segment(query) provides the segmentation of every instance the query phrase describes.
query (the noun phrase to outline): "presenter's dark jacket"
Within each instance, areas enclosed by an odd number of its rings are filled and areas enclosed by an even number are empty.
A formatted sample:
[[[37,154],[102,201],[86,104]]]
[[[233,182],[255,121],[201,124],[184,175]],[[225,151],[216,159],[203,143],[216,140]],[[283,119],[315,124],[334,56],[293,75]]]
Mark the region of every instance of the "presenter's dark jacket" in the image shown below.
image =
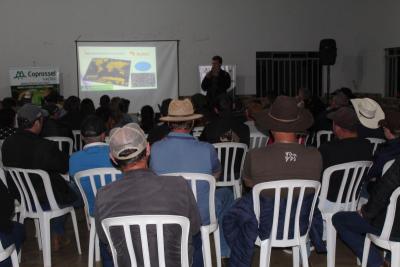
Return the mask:
[[[2,148],[2,155],[3,165],[7,167],[12,167],[30,169],[39,169],[48,172],[55,197],[56,200],[59,205],[70,204],[75,200],[75,196],[71,191],[66,181],[60,175],[68,172],[69,164],[69,155],[63,152],[58,149],[58,145],[54,142],[44,139],[37,135],[28,131],[22,130],[18,130],[15,134],[7,138],[4,142]],[[39,199],[40,203],[47,203],[47,197],[41,179],[33,176],[31,179]],[[19,198],[16,188],[12,188],[13,182],[9,181],[10,190],[16,198]]]
[[[231,85],[231,78],[228,72],[225,71],[221,69],[219,72],[218,76],[213,76],[209,77],[205,76],[202,82],[201,87],[203,90],[207,92],[207,97],[209,101],[209,104],[211,104],[216,100],[219,95],[224,94],[225,94]]]
[[[382,229],[384,224],[387,208],[389,204],[391,195],[392,195],[393,191],[400,187],[400,157],[397,157],[394,163],[382,177],[382,178],[378,180],[372,191],[371,191],[369,196],[368,203],[363,206],[361,210],[364,218],[372,225],[377,228]],[[400,238],[400,210],[399,206],[400,204],[398,199],[396,212],[392,230],[391,237],[398,241]]]

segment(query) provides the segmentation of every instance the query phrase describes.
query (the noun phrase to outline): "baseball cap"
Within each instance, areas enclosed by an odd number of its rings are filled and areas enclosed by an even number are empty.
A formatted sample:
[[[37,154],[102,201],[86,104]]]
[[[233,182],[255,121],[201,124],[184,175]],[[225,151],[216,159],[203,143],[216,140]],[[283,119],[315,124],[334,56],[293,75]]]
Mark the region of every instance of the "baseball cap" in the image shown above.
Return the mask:
[[[17,114],[17,118],[22,118],[27,120],[32,123],[39,118],[45,115],[45,114],[41,108],[35,105],[28,103],[27,103],[18,110]]]
[[[81,128],[81,133],[83,137],[94,137],[99,136],[103,133],[106,132],[106,127],[104,122],[102,119],[95,115],[90,115],[86,117],[82,123]]]
[[[351,131],[355,131],[357,126],[359,123],[358,117],[353,109],[349,107],[341,107],[335,111],[328,114],[327,117],[335,122],[336,125],[340,126],[340,127]]]
[[[52,104],[49,104],[43,107],[43,109],[47,111],[51,116],[54,115],[60,111],[60,109],[56,104],[50,103]]]
[[[134,123],[129,123],[122,127],[115,128],[111,130],[110,135],[110,140],[109,144],[111,153],[114,158],[120,160],[125,160],[133,158],[137,156],[145,150],[147,145],[145,134],[138,124]],[[131,152],[127,155],[126,152]]]
[[[385,119],[379,121],[379,125],[382,127],[388,128],[391,132],[395,134],[399,134],[400,132],[400,112],[396,111],[387,111],[385,114]]]

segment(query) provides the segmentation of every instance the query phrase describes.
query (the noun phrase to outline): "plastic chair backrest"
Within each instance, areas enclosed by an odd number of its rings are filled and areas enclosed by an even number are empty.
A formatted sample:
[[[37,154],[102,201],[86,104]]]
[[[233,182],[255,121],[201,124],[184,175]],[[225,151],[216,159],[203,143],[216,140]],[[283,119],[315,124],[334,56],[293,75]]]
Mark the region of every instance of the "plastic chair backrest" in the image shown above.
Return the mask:
[[[257,148],[264,147],[268,144],[269,138],[269,136],[267,136],[259,132],[254,132],[250,133],[250,145],[249,149],[253,149]]]
[[[81,132],[80,130],[74,130],[72,131],[74,140],[73,139],[74,143],[74,149],[75,151],[79,151],[82,150],[83,145],[83,141],[82,137]]]
[[[331,141],[331,140],[333,133],[332,131],[325,130],[321,130],[319,131],[318,131],[316,135],[317,143],[317,148],[319,148],[321,144],[321,138],[322,136],[326,136],[326,140],[327,142]]]
[[[68,145],[68,155],[71,155],[73,151],[73,145],[74,143],[72,139],[68,137],[64,137],[54,136],[52,137],[45,137],[45,139],[47,139],[51,141],[57,142],[60,151],[63,151],[63,143],[67,143]]]
[[[156,225],[157,235],[157,245],[159,265],[161,267],[165,267],[164,239],[163,226],[166,225],[180,225],[182,230],[181,241],[181,266],[185,267],[189,267],[188,250],[188,243],[190,222],[188,218],[182,216],[170,215],[135,215],[131,216],[127,216],[108,218],[104,219],[101,223],[110,245],[111,251],[113,256],[114,266],[118,267],[117,257],[117,253],[111,237],[110,228],[111,227],[119,226],[123,228],[127,247],[132,267],[137,267],[136,253],[134,250],[131,231],[131,226],[139,226],[140,233],[140,237],[144,266],[146,267],[150,267],[150,257],[147,233],[147,225]]]
[[[260,183],[254,186],[252,192],[254,207],[254,212],[259,224],[260,222],[260,193],[264,190],[270,189],[274,190],[274,199],[273,222],[271,230],[270,238],[272,245],[277,244],[281,246],[288,242],[295,240],[299,240],[300,236],[300,215],[306,190],[314,189],[313,195],[314,194],[310,212],[307,233],[310,227],[317,198],[321,185],[319,181],[305,180],[298,180],[295,179],[291,180],[284,180]],[[277,235],[278,227],[281,196],[282,191],[287,193],[287,198],[284,222],[283,235],[283,239],[277,239]],[[297,201],[294,225],[294,234],[292,239],[289,238],[290,216],[292,212],[293,201]],[[294,196],[295,190],[299,192],[298,197]],[[289,247],[291,244],[287,244]]]
[[[45,191],[48,202],[52,211],[60,209],[55,199],[49,176],[47,172],[42,170],[26,169],[19,168],[3,167],[4,171],[9,174],[18,190],[19,194],[21,198],[21,204],[25,209],[27,213],[35,214],[43,212],[42,208],[38,199],[36,191],[34,187],[30,176],[34,175],[40,179],[44,186]]]
[[[83,189],[82,184],[82,179],[89,179],[90,183],[91,190],[96,197],[98,189],[108,184],[117,180],[118,179],[117,175],[121,175],[121,171],[114,168],[95,168],[92,169],[81,171],[75,174],[74,177],[75,182],[79,189],[84,201],[85,206],[89,209],[88,201],[86,193]],[[106,176],[111,177],[110,181],[106,181]],[[96,180],[100,182],[100,187],[96,185]],[[100,179],[96,179],[97,176]]]
[[[11,245],[4,249],[0,241],[0,262],[2,262],[7,259],[11,257],[12,265],[14,267],[15,267],[19,266],[17,252],[16,254],[16,249],[14,244]]]
[[[228,142],[224,142],[222,143],[217,143],[213,144],[217,151],[218,157],[221,162],[223,178],[223,181],[217,183],[218,186],[229,186],[234,185],[235,180],[239,179],[242,175],[243,167],[246,155],[248,149],[247,145],[242,143]],[[242,158],[239,160],[240,164],[240,172],[238,177],[235,176],[235,168],[236,158],[239,150],[242,151]],[[222,155],[224,155],[224,159],[222,161]]]
[[[194,127],[192,131],[192,135],[196,138],[198,139],[202,133],[204,129],[204,126],[197,126],[199,127]]]
[[[331,176],[333,173],[342,171],[343,175],[338,195],[333,207],[329,212],[334,213],[338,211],[356,211],[357,203],[359,198],[359,194],[358,190],[363,177],[365,172],[366,174],[373,162],[369,161],[355,161],[336,165],[329,167],[324,170],[322,178],[322,186],[321,193],[319,199],[319,206],[322,213],[324,210],[323,205],[327,200],[327,198]],[[343,196],[346,191],[346,196],[343,202]],[[350,178],[350,171],[352,172],[352,176]]]
[[[374,145],[372,153],[372,155],[374,155],[377,148],[379,144],[385,143],[386,141],[385,139],[375,138],[365,138],[370,141],[370,143]]]
[[[212,175],[199,173],[168,173],[162,175],[169,176],[181,176],[190,182],[191,188],[193,192],[194,196],[197,202],[198,195],[197,197],[197,182],[200,181],[204,181],[208,183],[209,189],[209,212],[210,224],[216,224],[218,223],[216,218],[215,207],[215,196],[216,184],[215,179]]]
[[[382,172],[382,176],[385,174],[388,169],[392,166],[395,161],[395,159],[394,159],[387,161],[383,167]]]
[[[384,240],[389,241],[393,226],[396,213],[397,204],[400,193],[400,187],[398,187],[392,194],[390,198],[390,202],[388,207],[387,210],[384,225],[381,233],[380,238]]]

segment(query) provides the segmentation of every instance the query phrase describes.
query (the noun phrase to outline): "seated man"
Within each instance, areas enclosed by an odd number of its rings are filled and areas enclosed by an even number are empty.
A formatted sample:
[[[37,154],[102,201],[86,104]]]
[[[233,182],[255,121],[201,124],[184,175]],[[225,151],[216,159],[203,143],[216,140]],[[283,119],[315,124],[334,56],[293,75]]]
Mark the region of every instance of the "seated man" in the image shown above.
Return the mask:
[[[13,244],[15,245],[17,252],[19,252],[23,243],[25,239],[25,230],[24,225],[21,224],[12,220],[14,213],[15,206],[14,205],[14,200],[8,191],[5,185],[0,181],[0,235],[0,241],[1,245],[4,249]],[[7,260],[0,262],[0,267],[7,267],[11,266],[11,259],[7,259]]]
[[[396,111],[386,112],[386,118],[378,123],[382,127],[387,141],[383,144],[379,145],[373,157],[373,164],[369,170],[367,179],[380,178],[382,175],[382,170],[386,162],[391,160],[400,155],[400,112]]]
[[[375,235],[380,235],[384,224],[387,208],[391,195],[400,185],[400,159],[398,156],[395,162],[391,168],[383,175],[382,179],[379,179],[376,185],[371,193],[367,204],[364,205],[359,211],[351,212],[338,212],[332,217],[333,224],[337,231],[339,236],[353,251],[359,259],[362,259],[365,236],[368,232]],[[367,266],[372,267],[389,266],[390,264],[383,259],[382,254],[373,244],[370,248]],[[397,207],[391,235],[391,240],[400,240],[400,208]]]
[[[199,140],[204,141],[211,143],[228,142],[234,142],[243,143],[249,146],[250,140],[250,136],[249,127],[232,114],[232,100],[228,95],[224,94],[219,96],[216,100],[214,110],[217,115],[217,117],[211,120],[211,122],[206,125],[199,139]]]
[[[152,215],[160,214],[179,215],[189,218],[190,222],[189,251],[192,251],[192,237],[198,233],[200,228],[200,217],[193,194],[186,181],[181,177],[168,177],[158,176],[147,168],[147,161],[150,154],[150,149],[143,132],[137,124],[132,123],[120,128],[115,128],[110,134],[110,157],[121,169],[123,173],[123,178],[100,189],[96,197],[95,220],[100,240],[104,243],[109,244],[101,224],[102,219],[118,216],[139,215],[147,214]],[[180,266],[180,234],[172,231],[164,231],[164,239],[169,246],[165,246],[166,266]],[[132,266],[125,245],[116,246],[119,266]],[[125,236],[119,231],[112,235],[114,244],[125,244]],[[149,247],[153,248],[157,246],[153,238],[156,234],[153,227],[149,232]],[[157,258],[157,251],[150,250],[151,266],[157,266],[154,262]],[[135,247],[140,246],[140,239],[133,237]],[[138,262],[138,266],[143,266],[143,262]]]
[[[322,161],[321,156],[316,148],[306,148],[304,145],[298,144],[297,134],[295,133],[307,130],[313,123],[313,118],[310,112],[302,108],[298,107],[295,99],[287,96],[278,96],[272,105],[270,109],[257,114],[255,118],[258,123],[264,128],[270,129],[271,133],[275,140],[274,144],[269,145],[261,148],[250,150],[247,155],[244,166],[244,182],[247,187],[251,188],[258,184],[263,182],[292,179],[296,179],[319,180],[322,167]],[[247,229],[242,230],[238,229],[249,216],[254,217],[253,222],[255,221],[253,210],[252,195],[250,192],[237,202],[225,217],[224,226],[224,231],[232,251],[231,260],[231,266],[237,266],[236,263],[243,261],[251,262],[251,257],[254,247],[254,242],[258,232],[254,235]],[[271,214],[265,214],[264,218],[268,218],[272,220]],[[272,211],[267,207],[263,207],[261,214],[267,210]],[[270,204],[271,202],[268,197],[265,203]],[[257,229],[257,223],[255,223],[253,229]],[[241,232],[245,232],[243,236]]]
[[[58,136],[63,137],[68,137],[72,139],[73,141],[73,137],[72,130],[67,124],[64,124],[59,121],[60,109],[56,104],[49,104],[43,108],[48,112],[48,116],[44,119],[43,128],[41,132],[41,136],[44,137]]]
[[[42,110],[37,106],[30,104],[26,104],[17,112],[17,119],[19,128],[15,134],[5,139],[2,148],[2,157],[4,166],[29,169],[40,169],[48,172],[56,201],[61,206],[70,205],[76,200],[76,196],[65,180],[60,174],[64,174],[68,172],[68,162],[69,158],[67,154],[59,151],[57,143],[39,137],[43,124]],[[59,217],[53,220],[52,229],[55,234],[53,237],[53,245],[56,250],[60,248],[64,231],[63,225],[65,217]],[[49,209],[49,206],[44,188],[42,182],[33,176],[31,179],[39,200],[43,209]],[[15,198],[19,198],[17,188],[9,187]]]
[[[319,149],[322,156],[323,164],[323,171],[329,167],[334,165],[356,161],[370,161],[372,158],[372,144],[366,139],[359,137],[357,132],[358,120],[356,113],[351,107],[341,107],[336,111],[329,114],[328,116],[333,122],[333,132],[336,138],[330,142],[321,145]],[[337,172],[331,177],[327,199],[332,202],[336,201],[339,191],[341,183],[341,173]]]
[[[269,130],[268,132],[266,131],[262,132],[256,127],[255,122],[255,118],[256,114],[263,111],[263,106],[260,100],[255,100],[251,102],[250,102],[247,107],[246,110],[246,120],[245,124],[249,127],[250,135],[254,133],[255,134],[260,134],[269,135]]]
[[[163,139],[153,144],[152,149],[152,155],[150,161],[150,167],[158,174],[162,174],[178,172],[186,172],[210,174],[217,178],[219,177],[221,170],[220,163],[215,148],[211,144],[196,140],[190,133],[194,124],[194,120],[201,118],[201,114],[194,114],[192,103],[187,99],[183,100],[174,100],[169,104],[168,115],[159,119],[168,123],[172,131]],[[215,197],[216,214],[221,226],[223,215],[230,207],[233,201],[233,191],[229,188],[220,188],[216,190]],[[197,187],[198,199],[198,206],[202,220],[203,225],[209,224],[209,204],[208,200],[209,193],[208,186],[204,183],[200,182]],[[229,249],[222,234],[222,228],[220,228],[221,234],[221,253],[222,257],[228,258],[230,253]]]
[[[105,136],[106,128],[103,120],[95,115],[90,115],[82,122],[81,133],[85,145],[82,150],[72,154],[69,160],[69,175],[73,178],[75,174],[81,171],[97,168],[114,168],[109,157],[109,146],[105,142]],[[93,215],[94,203],[94,196],[91,189],[90,183],[87,179],[82,181],[82,186],[85,191],[88,201],[89,214]]]

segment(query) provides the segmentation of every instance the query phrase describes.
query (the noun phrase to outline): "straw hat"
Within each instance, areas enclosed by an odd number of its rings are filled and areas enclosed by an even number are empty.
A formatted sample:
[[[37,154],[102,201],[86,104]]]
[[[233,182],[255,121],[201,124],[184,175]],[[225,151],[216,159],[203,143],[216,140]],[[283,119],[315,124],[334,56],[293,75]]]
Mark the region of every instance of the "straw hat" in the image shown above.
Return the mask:
[[[172,100],[168,108],[168,116],[162,117],[160,119],[161,121],[168,122],[179,122],[195,120],[200,118],[204,115],[194,113],[194,109],[192,104],[190,100],[188,99],[184,99],[186,100]]]

